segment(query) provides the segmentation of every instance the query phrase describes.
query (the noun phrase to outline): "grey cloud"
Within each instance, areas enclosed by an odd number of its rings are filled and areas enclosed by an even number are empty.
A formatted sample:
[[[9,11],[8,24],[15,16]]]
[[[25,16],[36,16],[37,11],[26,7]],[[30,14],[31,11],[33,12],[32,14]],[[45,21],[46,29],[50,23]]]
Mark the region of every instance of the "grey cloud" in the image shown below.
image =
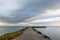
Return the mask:
[[[41,0],[43,1],[39,0],[30,0],[32,1],[28,0],[31,2],[27,3],[27,4],[24,8],[16,10],[11,11],[11,15],[9,15],[14,17],[10,18],[7,18],[9,17],[3,18],[4,17],[1,18],[0,16],[0,20],[1,20],[5,22],[12,23],[16,23],[21,22],[32,17],[42,14],[44,10],[54,8],[56,8],[52,5],[58,6],[57,5],[58,4],[60,4],[59,1],[60,3],[60,0]],[[5,19],[6,20],[4,20],[4,19]],[[56,5],[55,5],[55,4],[56,4]]]
[[[0,17],[0,22],[5,23],[12,23],[10,24],[14,23],[14,24],[19,22],[20,20],[19,19],[14,17],[15,18],[11,17]]]

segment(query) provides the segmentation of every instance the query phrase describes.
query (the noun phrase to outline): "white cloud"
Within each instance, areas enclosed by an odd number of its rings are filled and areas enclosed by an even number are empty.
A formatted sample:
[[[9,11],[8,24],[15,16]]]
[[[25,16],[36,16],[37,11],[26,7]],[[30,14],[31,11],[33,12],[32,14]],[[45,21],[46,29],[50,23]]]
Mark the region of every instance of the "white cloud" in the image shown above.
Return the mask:
[[[0,0],[0,17],[2,15],[3,16],[7,16],[11,14],[12,14],[13,11],[21,9],[25,6],[26,1],[22,0]]]
[[[11,16],[10,14],[12,14],[12,16],[15,15],[14,17],[16,16],[16,17],[20,17],[20,19],[19,20],[23,19],[24,20],[27,19],[27,17],[30,18],[30,17],[33,17],[31,20],[36,20],[36,19],[46,19],[46,18],[60,17],[60,9],[59,9],[59,6],[58,6],[60,4],[60,0],[57,1],[57,2],[55,0],[52,1],[52,0],[50,0],[48,1],[48,0],[0,0],[0,16]],[[43,10],[45,10],[45,13],[42,14],[41,11],[44,12]],[[50,8],[54,10],[48,10],[48,9],[50,9]],[[40,14],[37,17],[36,14]],[[13,21],[12,19],[9,23]],[[34,14],[36,17],[33,17]],[[28,6],[25,8],[26,5]],[[15,14],[14,12],[16,12],[16,15]],[[29,3],[31,3],[30,6]],[[55,9],[57,7],[58,9]],[[14,22],[16,19],[14,19]],[[38,11],[40,11],[40,13]],[[33,8],[33,7],[35,7]],[[19,11],[19,13],[18,12]],[[22,13],[20,14],[20,13]],[[27,16],[27,15],[29,15]],[[41,3],[40,2],[41,2]],[[58,5],[57,4],[58,4]],[[54,7],[54,8],[53,8]],[[36,8],[36,9],[35,9]],[[46,10],[47,9],[47,10]],[[17,11],[17,12],[16,11]],[[14,13],[14,14],[13,14]],[[18,14],[17,13],[18,13]],[[22,15],[21,14],[22,14]],[[24,17],[23,16],[24,16]],[[26,16],[26,17],[25,16]],[[4,19],[4,18],[3,19]],[[7,19],[8,20],[8,19]],[[4,20],[5,21],[5,20]],[[7,21],[6,21],[7,22]]]
[[[44,26],[42,25],[47,26],[60,26],[59,23],[60,25],[60,17],[55,17],[57,18],[50,18],[46,19],[36,20],[28,22],[23,22],[15,24],[6,23],[0,22],[0,26],[4,26],[2,25],[7,26],[34,26],[32,25],[39,26],[37,25],[42,26],[40,25]]]
[[[42,23],[53,22],[59,22],[60,21],[60,17],[55,17],[57,18],[53,18],[43,19],[31,21],[32,23],[36,22],[37,23]]]
[[[44,10],[44,13],[42,13],[37,16],[30,18],[24,21],[30,21],[42,19],[52,18],[56,17],[60,17],[60,9],[55,9],[51,10]]]
[[[45,10],[45,12],[49,14],[49,13],[52,14],[60,14],[60,9],[56,9],[52,10]]]
[[[10,11],[15,8],[13,4],[12,5],[12,0],[11,1],[5,0],[0,0],[0,14],[2,14],[4,16],[9,15]]]

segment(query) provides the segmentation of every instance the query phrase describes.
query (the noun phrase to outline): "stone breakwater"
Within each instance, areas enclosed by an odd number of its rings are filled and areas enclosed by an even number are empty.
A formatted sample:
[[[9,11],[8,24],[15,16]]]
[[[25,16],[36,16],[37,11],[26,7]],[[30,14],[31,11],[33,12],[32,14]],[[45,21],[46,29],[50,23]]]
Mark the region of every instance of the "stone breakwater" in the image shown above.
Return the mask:
[[[49,37],[38,31],[33,28],[28,28],[25,30],[24,31],[22,35],[17,37],[14,39],[12,40],[51,40]]]
[[[15,31],[15,32],[3,34],[4,35],[0,36],[0,40],[51,40],[49,37],[40,32],[35,29],[34,30],[34,26],[33,28],[31,27],[26,27],[26,28]]]

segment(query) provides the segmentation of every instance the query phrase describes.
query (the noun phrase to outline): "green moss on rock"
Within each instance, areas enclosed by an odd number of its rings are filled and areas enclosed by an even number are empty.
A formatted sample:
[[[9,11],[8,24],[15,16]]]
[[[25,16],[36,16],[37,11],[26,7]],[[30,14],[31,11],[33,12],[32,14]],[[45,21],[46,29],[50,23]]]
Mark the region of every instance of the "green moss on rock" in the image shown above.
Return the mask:
[[[0,40],[11,40],[17,37],[18,36],[22,35],[24,30],[26,29],[22,29],[15,32],[9,33],[3,34],[5,35],[0,36]]]

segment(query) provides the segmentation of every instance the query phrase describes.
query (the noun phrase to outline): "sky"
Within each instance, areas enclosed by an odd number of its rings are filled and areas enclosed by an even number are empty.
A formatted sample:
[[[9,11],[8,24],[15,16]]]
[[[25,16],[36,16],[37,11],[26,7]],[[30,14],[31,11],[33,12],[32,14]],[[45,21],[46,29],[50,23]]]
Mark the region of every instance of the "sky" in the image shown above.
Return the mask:
[[[29,23],[34,23],[45,24],[43,23],[47,24],[46,23],[50,24],[51,22],[51,24],[57,22],[58,23],[59,25],[60,23],[59,23],[58,22],[60,22],[60,4],[60,0],[0,0],[0,25],[8,25],[6,24],[10,25],[15,24],[20,24],[28,22]]]

